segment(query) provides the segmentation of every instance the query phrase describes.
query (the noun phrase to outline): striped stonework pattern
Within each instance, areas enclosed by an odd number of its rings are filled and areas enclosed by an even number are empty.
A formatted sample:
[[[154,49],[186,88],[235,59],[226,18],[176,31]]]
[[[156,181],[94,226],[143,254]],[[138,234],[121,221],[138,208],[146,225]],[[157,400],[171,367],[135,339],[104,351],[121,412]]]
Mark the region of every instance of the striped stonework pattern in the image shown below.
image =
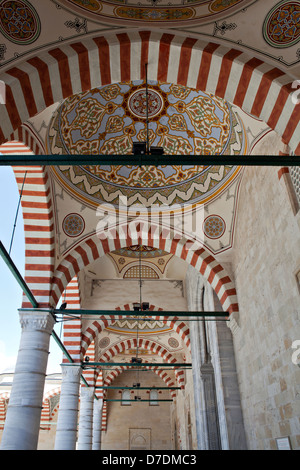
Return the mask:
[[[81,315],[76,318],[68,319],[68,321],[65,321],[63,326],[64,330],[64,345],[74,362],[81,362],[80,348],[81,350]],[[73,276],[75,277],[70,281],[62,295],[62,301],[67,303],[67,308],[76,310],[81,308],[81,304],[79,287],[78,280],[77,276]],[[67,358],[64,355],[63,360],[64,363],[69,362]]]
[[[6,413],[9,399],[10,395],[10,392],[5,392],[1,394],[0,395],[0,430],[3,430],[4,428],[4,424],[6,417]]]
[[[206,249],[200,248],[195,251],[190,250],[185,246],[188,241],[183,238],[179,239],[173,239],[174,235],[158,227],[154,237],[152,231],[153,227],[148,231],[144,231],[142,226],[136,235],[132,230],[131,237],[128,235],[126,230],[127,226],[120,225],[111,236],[103,240],[99,240],[96,235],[86,240],[70,252],[56,269],[53,278],[51,297],[51,302],[55,305],[58,301],[67,283],[83,268],[105,254],[127,246],[131,246],[135,244],[142,244],[156,248],[159,248],[181,258],[194,267],[206,278],[216,292],[224,311],[230,313],[238,311],[238,305],[235,286],[233,282],[224,268]]]
[[[52,199],[50,183],[48,171],[45,167],[35,166],[28,166],[24,167],[18,166],[13,168],[19,191],[23,188],[21,203],[23,213],[25,242],[25,280],[41,308],[49,306],[52,277],[54,270],[54,252],[55,248],[54,237],[54,225]],[[33,155],[32,148],[37,150],[38,145],[24,127],[20,136],[32,147],[30,147],[19,141],[10,141],[0,146],[0,152],[8,157],[14,154]],[[23,300],[22,307],[26,308],[30,308],[31,304],[23,294]]]
[[[85,369],[82,374],[89,386],[94,387],[95,385],[97,375],[97,371],[93,369]],[[95,342],[92,342],[89,346],[87,350],[86,354],[91,362],[95,362]]]
[[[51,430],[51,426],[54,416],[57,416],[57,412],[59,407],[59,404],[52,408],[51,405],[51,399],[56,396],[60,395],[61,390],[60,386],[55,389],[50,391],[45,395],[43,400],[41,418],[40,425],[40,429],[48,431]]]
[[[122,373],[127,370],[131,370],[130,366],[119,366],[114,369],[114,370],[109,372],[104,381],[104,386],[110,386],[116,378],[118,376]],[[149,369],[151,370],[157,375],[163,379],[167,387],[175,387],[176,385],[174,381],[171,377],[169,373],[154,366],[150,366]],[[171,397],[174,399],[176,398],[176,390],[170,390]],[[104,393],[104,399],[106,396],[106,390]]]
[[[49,106],[70,96],[93,88],[118,82],[139,80],[145,78],[145,63],[148,63],[148,79],[157,81],[175,83],[211,93],[236,105],[264,121],[281,136],[283,140],[296,154],[300,151],[299,136],[300,105],[294,103],[292,99],[294,77],[289,76],[281,70],[241,51],[199,39],[154,31],[137,31],[125,33],[110,33],[106,35],[92,37],[50,49],[21,62],[11,68],[7,67],[0,75],[0,79],[6,84],[6,104],[1,107],[0,143],[7,141],[24,122]]]

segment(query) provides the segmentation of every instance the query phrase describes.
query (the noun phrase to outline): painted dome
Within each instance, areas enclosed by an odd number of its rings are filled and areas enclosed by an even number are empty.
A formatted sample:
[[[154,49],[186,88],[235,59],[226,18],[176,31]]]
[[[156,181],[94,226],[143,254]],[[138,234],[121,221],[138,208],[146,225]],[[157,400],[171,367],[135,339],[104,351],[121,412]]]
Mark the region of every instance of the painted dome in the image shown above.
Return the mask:
[[[127,24],[133,25],[138,24],[150,24],[156,27],[161,26],[162,22],[169,25],[175,24],[179,21],[184,22],[207,23],[220,18],[226,15],[230,15],[247,7],[256,0],[189,0],[189,2],[183,2],[180,0],[107,0],[57,0],[57,3],[78,15],[83,16],[97,22],[105,22],[109,24],[124,24],[124,20]]]
[[[147,141],[146,82],[140,81],[120,83],[98,88],[72,96],[63,102],[56,111],[49,126],[47,138],[47,150],[49,154],[63,154],[67,155],[82,154],[98,155],[103,154],[132,154],[133,143]],[[149,124],[148,129],[149,145],[163,147],[165,154],[175,155],[218,154],[246,154],[246,140],[243,125],[229,103],[212,95],[179,85],[149,81],[148,86],[148,112]],[[176,166],[172,165],[156,166],[93,165],[71,166],[66,165],[54,169],[56,176],[80,195],[95,203],[109,200],[111,204],[117,205],[120,195],[126,195],[129,205],[139,202],[147,206],[154,203],[167,204],[202,201],[226,185],[238,171],[237,167],[227,166]]]

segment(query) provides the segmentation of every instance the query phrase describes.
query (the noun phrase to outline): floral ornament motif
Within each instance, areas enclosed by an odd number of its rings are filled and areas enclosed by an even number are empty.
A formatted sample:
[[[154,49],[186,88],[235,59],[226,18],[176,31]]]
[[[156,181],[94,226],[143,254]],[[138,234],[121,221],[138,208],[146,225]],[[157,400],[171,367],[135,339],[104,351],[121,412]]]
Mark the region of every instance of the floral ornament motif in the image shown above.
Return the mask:
[[[241,2],[241,0],[214,0],[214,1],[210,3],[209,8],[212,12],[220,12],[229,8]]]
[[[133,142],[146,141],[148,136],[150,146],[163,147],[165,154],[244,154],[246,146],[244,128],[232,108],[226,101],[204,92],[174,84],[149,81],[150,111],[149,125],[146,129],[145,110],[145,80],[131,82],[124,82],[93,89],[67,98],[54,114],[48,130],[47,141],[47,153],[72,155],[77,153],[94,155],[105,154],[132,154]],[[225,183],[239,168],[226,165],[221,167],[194,165],[188,166],[170,165],[141,167],[137,164],[132,166],[112,165],[91,165],[55,167],[51,170],[70,187],[76,192],[77,197],[82,196],[97,204],[109,197],[111,204],[118,206],[119,196],[127,196],[129,205],[138,201],[146,206],[154,203],[162,204],[183,203],[187,201],[201,201]]]
[[[183,21],[191,19],[195,16],[195,10],[191,8],[160,8],[159,10],[150,8],[137,8],[124,6],[124,7],[115,8],[114,12],[116,16],[124,19],[154,21],[176,21],[180,20]]]
[[[213,239],[217,239],[221,237],[224,233],[226,229],[226,225],[225,222],[222,217],[221,217],[217,215],[211,215],[206,218],[203,224],[203,229],[204,233],[208,238]]]
[[[264,22],[263,29],[263,36],[267,43],[274,47],[279,48],[291,47],[299,41],[300,37],[300,5],[298,1],[287,1],[285,2],[281,2],[277,4],[271,9]]]
[[[40,19],[35,9],[27,0],[3,0],[0,4],[0,31],[7,39],[16,44],[23,45],[31,44],[39,37],[41,29],[41,24]]]
[[[85,224],[84,220],[80,215],[75,213],[70,213],[72,214],[67,215],[63,221],[62,225],[64,233],[68,236],[71,237],[76,237],[80,236],[83,232],[85,228]]]

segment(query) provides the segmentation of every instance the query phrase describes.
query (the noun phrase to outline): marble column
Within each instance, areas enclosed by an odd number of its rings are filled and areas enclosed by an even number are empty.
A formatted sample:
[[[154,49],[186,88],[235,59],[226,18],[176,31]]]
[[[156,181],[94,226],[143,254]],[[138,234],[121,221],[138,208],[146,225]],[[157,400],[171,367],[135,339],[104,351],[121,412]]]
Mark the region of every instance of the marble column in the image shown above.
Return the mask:
[[[226,322],[222,321],[212,321],[208,323],[209,344],[210,343],[212,363],[214,368],[214,375],[216,386],[216,393],[218,408],[220,435],[223,450],[246,450],[247,448],[240,397],[238,380],[236,367],[233,340],[231,331]],[[206,309],[213,311],[223,310],[218,299],[209,285],[207,291],[209,295],[209,304]]]
[[[103,400],[101,399],[96,400],[95,398],[94,403],[93,425],[93,433],[92,450],[100,450],[101,448],[101,434],[102,420],[102,416]]]
[[[35,310],[33,311],[24,311],[20,312],[20,321],[22,329],[20,344],[11,392],[3,434],[0,449],[3,450],[37,450],[41,414],[46,373],[49,350],[50,337],[52,333],[55,321],[51,313],[43,311]]]
[[[78,443],[77,450],[92,450],[93,426],[93,410],[95,389],[92,387],[81,387],[80,404],[80,413],[79,424],[78,439]]]
[[[79,400],[79,392],[80,380],[82,369],[80,365],[61,364],[62,372],[62,382],[56,433],[55,450],[76,450],[77,431]]]
[[[197,440],[197,446],[198,450],[209,450],[209,444],[208,428],[206,416],[205,397],[204,383],[201,374],[201,365],[204,361],[205,357],[205,352],[203,342],[203,332],[199,330],[202,329],[202,325],[197,321],[192,321],[189,326],[190,328],[191,353],[192,361],[194,393],[195,413]],[[191,311],[191,315],[190,319],[198,319],[192,316],[192,311],[202,311],[201,305],[203,292],[204,280],[194,268],[190,267],[187,274],[186,283],[188,310]]]

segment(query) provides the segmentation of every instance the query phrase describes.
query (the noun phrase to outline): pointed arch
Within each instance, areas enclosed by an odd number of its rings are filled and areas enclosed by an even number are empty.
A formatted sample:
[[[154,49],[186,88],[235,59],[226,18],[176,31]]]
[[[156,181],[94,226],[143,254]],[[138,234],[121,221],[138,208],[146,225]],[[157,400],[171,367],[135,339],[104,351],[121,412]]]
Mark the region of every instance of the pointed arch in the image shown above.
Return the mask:
[[[155,341],[141,338],[130,338],[132,339],[127,339],[115,344],[105,351],[103,355],[100,357],[99,362],[108,362],[115,356],[121,353],[125,350],[134,348],[138,347],[150,350],[154,353],[159,355],[166,363],[170,363],[174,364],[178,362],[174,355],[168,351],[165,347]],[[181,369],[174,369],[175,375],[178,385],[184,388],[185,379],[184,378],[184,371]]]
[[[234,283],[222,265],[203,247],[195,251],[189,250],[188,246],[189,240],[176,238],[173,232],[167,232],[161,227],[157,226],[154,238],[152,229],[143,231],[143,226],[135,238],[131,235],[123,236],[124,230],[126,230],[127,224],[117,226],[111,234],[110,239],[99,240],[96,234],[83,241],[68,254],[56,269],[53,278],[50,303],[55,306],[58,301],[60,296],[68,282],[82,269],[100,257],[108,253],[124,247],[136,244],[140,244],[162,249],[177,256],[193,266],[207,279],[216,293],[224,310],[230,314],[238,311],[238,305],[236,291]]]
[[[105,386],[110,386],[117,377],[125,371],[127,370],[131,370],[132,369],[128,366],[119,366],[114,369],[115,370],[110,371],[108,375],[106,377],[103,384]],[[148,367],[152,371],[162,379],[168,387],[174,387],[175,385],[174,381],[171,377],[165,370],[161,370],[160,368],[152,366]],[[176,390],[170,390],[171,397],[174,399],[176,398]],[[104,390],[103,396],[105,397],[106,395],[106,391]],[[147,363],[147,361],[144,362]]]
[[[0,79],[6,84],[6,105],[2,106],[0,134],[0,144],[13,138],[14,132],[29,118],[40,112],[49,106],[70,96],[93,88],[117,82],[143,79],[145,75],[144,65],[147,61],[149,80],[169,81],[212,93],[231,102],[264,121],[281,136],[284,142],[296,153],[300,152],[299,133],[300,105],[294,103],[292,99],[294,78],[277,68],[238,49],[228,48],[223,45],[177,34],[170,34],[157,31],[135,31],[124,34],[110,33],[99,36],[90,35],[84,39],[47,50],[21,62],[12,68],[7,67],[0,75]],[[123,45],[126,46],[130,60],[122,60]]]

